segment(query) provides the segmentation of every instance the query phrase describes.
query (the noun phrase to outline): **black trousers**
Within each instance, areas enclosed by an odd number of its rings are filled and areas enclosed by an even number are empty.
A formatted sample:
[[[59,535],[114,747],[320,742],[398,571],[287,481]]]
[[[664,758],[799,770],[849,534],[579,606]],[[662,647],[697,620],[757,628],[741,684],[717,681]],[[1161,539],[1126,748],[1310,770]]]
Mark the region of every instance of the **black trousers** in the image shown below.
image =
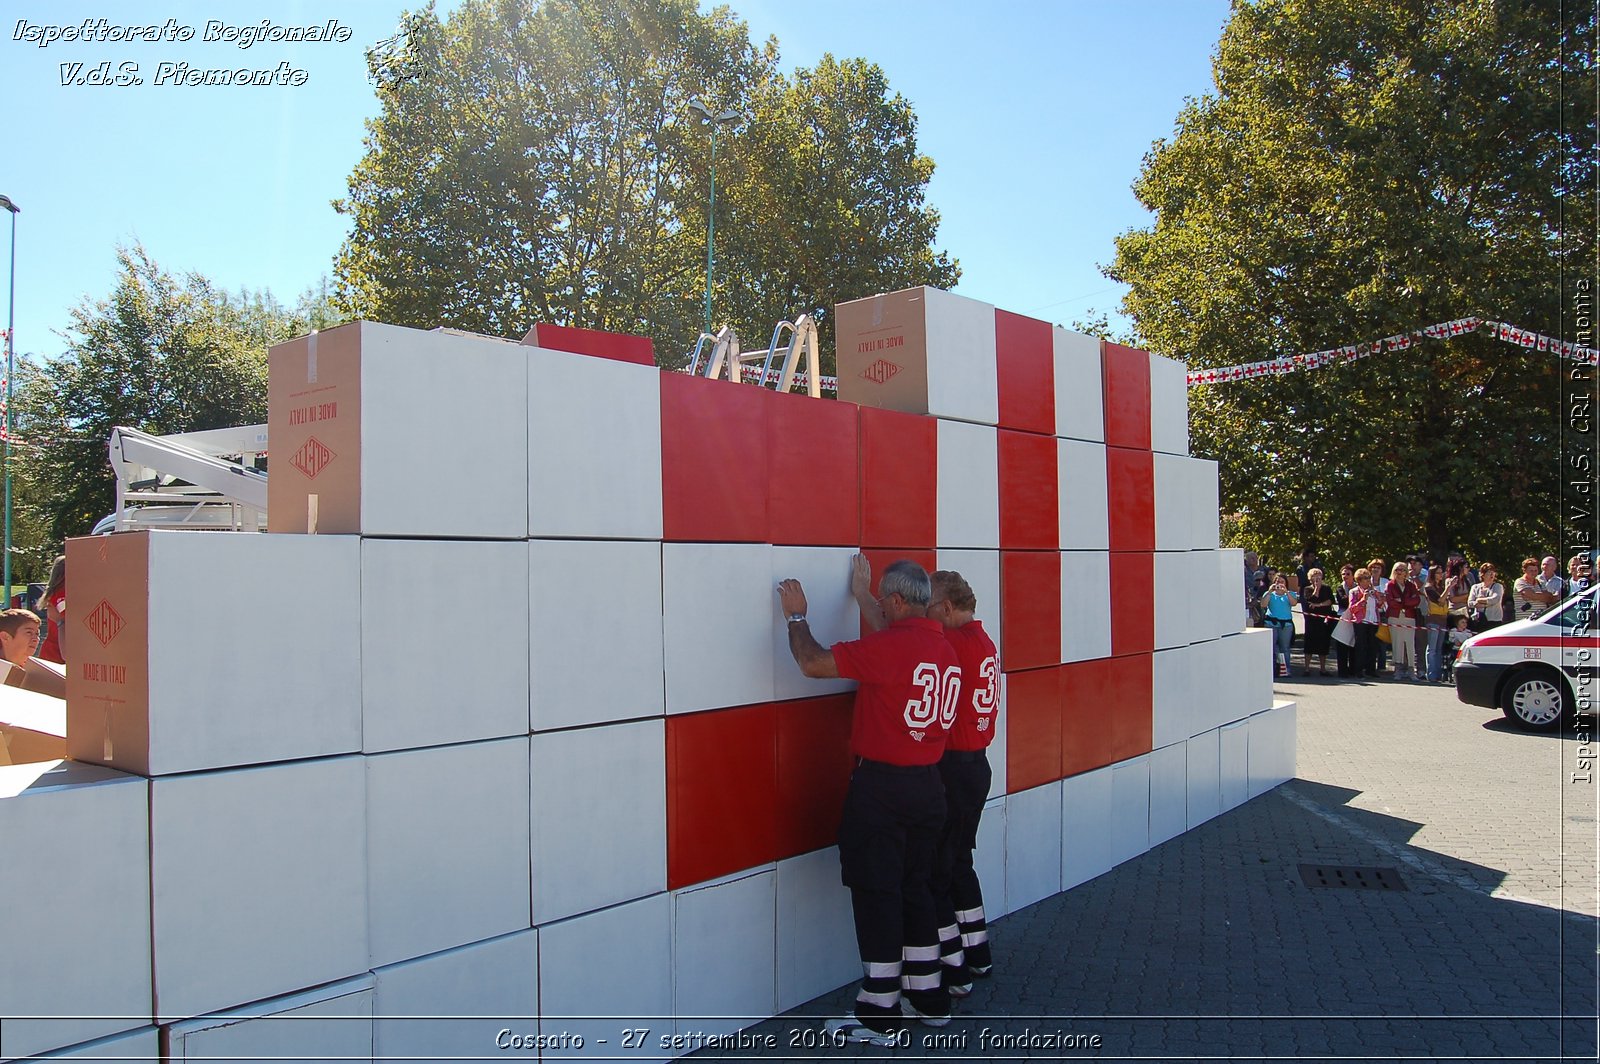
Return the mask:
[[[937,911],[942,967],[946,986],[964,986],[971,982],[971,968],[988,969],[992,963],[980,882],[972,862],[979,826],[993,776],[985,751],[972,751],[947,751],[938,766],[946,794],[946,818],[937,853],[932,884]]]
[[[1358,623],[1354,627],[1356,640],[1353,650],[1352,666],[1355,676],[1375,676],[1379,667],[1378,650],[1381,644],[1376,635],[1378,626],[1376,624]]]
[[[862,760],[852,774],[839,832],[842,883],[851,890],[856,936],[865,975],[854,1006],[858,1020],[885,1031],[899,1023],[901,991],[922,1013],[948,1015],[950,999],[941,982],[936,910],[930,882],[945,815],[945,792],[937,766],[902,767]]]

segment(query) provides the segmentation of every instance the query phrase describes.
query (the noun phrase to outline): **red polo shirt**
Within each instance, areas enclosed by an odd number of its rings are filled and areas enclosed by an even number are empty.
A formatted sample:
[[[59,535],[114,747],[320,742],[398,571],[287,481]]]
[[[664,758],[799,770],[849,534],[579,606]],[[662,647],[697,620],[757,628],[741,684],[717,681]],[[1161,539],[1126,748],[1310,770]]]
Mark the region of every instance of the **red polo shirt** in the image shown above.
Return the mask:
[[[840,676],[858,681],[852,729],[851,750],[856,756],[897,765],[924,765],[936,763],[943,754],[948,729],[954,718],[961,685],[960,663],[939,622],[925,618],[905,618],[861,639],[833,645],[832,650]]]
[[[955,721],[947,738],[947,749],[963,751],[986,749],[993,740],[998,714],[999,669],[996,646],[977,619],[956,628],[946,628],[944,634],[956,652],[962,676]]]

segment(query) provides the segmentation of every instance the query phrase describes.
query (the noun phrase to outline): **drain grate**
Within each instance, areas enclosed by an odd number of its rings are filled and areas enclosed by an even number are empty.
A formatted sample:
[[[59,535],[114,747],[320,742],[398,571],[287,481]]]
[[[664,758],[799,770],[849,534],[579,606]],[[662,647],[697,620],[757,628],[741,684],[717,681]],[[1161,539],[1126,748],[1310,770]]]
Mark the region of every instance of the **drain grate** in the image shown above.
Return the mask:
[[[1395,867],[1328,866],[1301,864],[1299,869],[1303,882],[1309,887],[1351,888],[1369,890],[1398,890],[1403,891],[1408,889]]]

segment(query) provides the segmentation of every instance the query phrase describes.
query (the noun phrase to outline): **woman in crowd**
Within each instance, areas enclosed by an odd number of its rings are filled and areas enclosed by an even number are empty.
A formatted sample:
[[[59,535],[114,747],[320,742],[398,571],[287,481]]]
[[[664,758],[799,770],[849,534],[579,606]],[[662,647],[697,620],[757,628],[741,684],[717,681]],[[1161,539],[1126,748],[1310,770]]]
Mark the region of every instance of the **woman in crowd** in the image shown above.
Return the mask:
[[[1356,588],[1350,593],[1351,619],[1355,625],[1355,642],[1353,650],[1353,675],[1368,678],[1377,678],[1377,629],[1382,619],[1381,603],[1384,596],[1374,588],[1369,570],[1363,567],[1355,571]]]
[[[1504,617],[1503,611],[1504,587],[1496,578],[1497,571],[1492,563],[1485,562],[1480,565],[1479,582],[1473,585],[1468,594],[1467,607],[1472,629],[1480,632],[1502,624]]]
[[[1319,567],[1307,570],[1307,586],[1301,590],[1301,603],[1305,619],[1304,638],[1305,675],[1310,675],[1312,655],[1319,657],[1320,675],[1328,675],[1327,660],[1332,630],[1338,618],[1334,611],[1335,606],[1333,589],[1323,582],[1323,572]]]
[[[1335,607],[1339,618],[1344,619],[1350,612],[1350,595],[1356,588],[1353,565],[1346,563],[1341,570],[1341,583],[1333,590]],[[1337,665],[1337,676],[1347,677],[1353,674],[1352,661],[1352,645],[1335,640],[1333,642]]]
[[[46,615],[47,633],[37,652],[38,658],[61,664],[65,663],[64,655],[65,649],[64,625],[66,602],[65,573],[65,555],[56,558],[53,562],[46,587],[39,600],[39,607]]]
[[[1298,601],[1298,596],[1287,588],[1286,578],[1281,574],[1273,574],[1272,582],[1260,601],[1267,625],[1274,631],[1274,659],[1277,664],[1276,672],[1279,677],[1288,677],[1291,648],[1294,634],[1293,607]]]
[[[1426,680],[1433,683],[1441,682],[1443,674],[1443,653],[1449,618],[1449,602],[1446,592],[1445,572],[1437,564],[1429,569],[1427,582],[1423,589],[1426,630]]]
[[[1387,618],[1393,655],[1395,681],[1421,679],[1415,652],[1421,595],[1417,585],[1410,579],[1410,568],[1407,562],[1401,560],[1393,566],[1385,593]]]

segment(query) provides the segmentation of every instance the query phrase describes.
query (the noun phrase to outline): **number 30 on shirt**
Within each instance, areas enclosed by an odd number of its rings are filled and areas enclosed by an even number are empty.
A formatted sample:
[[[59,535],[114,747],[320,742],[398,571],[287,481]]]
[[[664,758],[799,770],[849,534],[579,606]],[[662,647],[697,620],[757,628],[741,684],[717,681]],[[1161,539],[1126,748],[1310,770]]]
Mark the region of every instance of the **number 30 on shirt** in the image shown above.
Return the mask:
[[[947,731],[955,720],[961,675],[959,666],[949,666],[941,672],[934,664],[923,662],[913,672],[913,683],[921,687],[920,695],[907,700],[904,716],[905,722],[911,729],[925,729],[937,722]]]
[[[979,682],[973,686],[972,707],[979,718],[994,713],[997,701],[997,658],[991,655],[983,660],[979,668]]]

